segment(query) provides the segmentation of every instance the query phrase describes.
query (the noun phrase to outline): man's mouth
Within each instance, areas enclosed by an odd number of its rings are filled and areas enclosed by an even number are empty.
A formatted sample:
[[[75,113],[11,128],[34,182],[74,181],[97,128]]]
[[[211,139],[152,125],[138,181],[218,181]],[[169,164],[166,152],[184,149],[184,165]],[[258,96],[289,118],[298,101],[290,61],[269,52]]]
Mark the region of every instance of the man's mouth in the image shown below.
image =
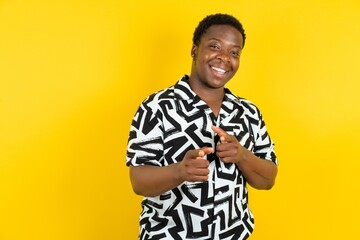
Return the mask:
[[[225,74],[227,71],[221,68],[216,67],[212,66],[210,67],[215,71],[220,74]]]

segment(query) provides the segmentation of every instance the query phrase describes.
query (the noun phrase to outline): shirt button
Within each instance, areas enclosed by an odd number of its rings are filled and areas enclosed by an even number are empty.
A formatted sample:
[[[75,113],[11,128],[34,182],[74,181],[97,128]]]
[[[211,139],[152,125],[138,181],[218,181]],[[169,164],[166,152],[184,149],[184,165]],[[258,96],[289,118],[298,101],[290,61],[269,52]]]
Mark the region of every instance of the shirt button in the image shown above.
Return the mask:
[[[219,172],[222,172],[222,168],[220,166],[218,169]]]

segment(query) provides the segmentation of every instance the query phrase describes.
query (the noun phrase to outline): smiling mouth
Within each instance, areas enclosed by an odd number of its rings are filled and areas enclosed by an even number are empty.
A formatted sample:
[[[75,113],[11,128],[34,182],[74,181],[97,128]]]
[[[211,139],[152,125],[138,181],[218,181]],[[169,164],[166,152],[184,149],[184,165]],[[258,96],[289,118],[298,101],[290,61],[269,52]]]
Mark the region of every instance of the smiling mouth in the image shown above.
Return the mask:
[[[226,73],[226,72],[228,72],[223,69],[217,67],[211,66],[211,68],[219,74],[223,74],[222,75]]]

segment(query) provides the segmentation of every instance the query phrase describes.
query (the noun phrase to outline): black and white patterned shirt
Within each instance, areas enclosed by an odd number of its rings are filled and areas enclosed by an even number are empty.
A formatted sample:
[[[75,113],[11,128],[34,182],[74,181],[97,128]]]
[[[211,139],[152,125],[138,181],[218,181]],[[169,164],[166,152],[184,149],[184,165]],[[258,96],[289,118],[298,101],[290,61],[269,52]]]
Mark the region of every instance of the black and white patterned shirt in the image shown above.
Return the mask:
[[[188,150],[200,148],[206,146],[215,148],[219,138],[211,129],[212,125],[220,127],[230,134],[235,135],[241,144],[259,157],[277,163],[277,159],[274,150],[274,144],[268,134],[260,112],[257,107],[247,100],[235,96],[226,87],[223,103],[217,119],[205,102],[198,97],[191,89],[188,83],[188,76],[184,75],[174,86],[153,94],[146,99],[140,106],[134,117],[130,131],[126,161],[128,166],[153,165],[161,167],[181,161]],[[195,239],[199,240],[230,239],[245,239],[253,232],[254,218],[248,206],[248,191],[246,187],[246,180],[236,165],[232,163],[227,164],[220,161],[215,154],[206,156],[210,163],[209,168],[210,172],[208,182],[186,182],[175,188],[156,197],[145,197],[142,202],[142,212],[140,216],[140,228],[139,239]]]

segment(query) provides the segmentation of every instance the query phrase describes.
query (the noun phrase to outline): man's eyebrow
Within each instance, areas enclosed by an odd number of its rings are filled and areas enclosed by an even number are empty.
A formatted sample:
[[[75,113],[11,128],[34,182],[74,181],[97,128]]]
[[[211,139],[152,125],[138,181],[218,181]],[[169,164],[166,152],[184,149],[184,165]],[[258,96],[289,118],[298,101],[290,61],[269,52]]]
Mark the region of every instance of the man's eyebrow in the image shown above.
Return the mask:
[[[220,39],[216,38],[212,37],[214,38],[209,38],[208,41],[214,40],[217,41],[222,42]]]
[[[221,42],[223,41],[217,38],[213,37],[211,38],[209,38],[208,41],[216,40],[217,41]],[[241,49],[242,49],[242,46],[240,45],[235,45],[233,46]]]

